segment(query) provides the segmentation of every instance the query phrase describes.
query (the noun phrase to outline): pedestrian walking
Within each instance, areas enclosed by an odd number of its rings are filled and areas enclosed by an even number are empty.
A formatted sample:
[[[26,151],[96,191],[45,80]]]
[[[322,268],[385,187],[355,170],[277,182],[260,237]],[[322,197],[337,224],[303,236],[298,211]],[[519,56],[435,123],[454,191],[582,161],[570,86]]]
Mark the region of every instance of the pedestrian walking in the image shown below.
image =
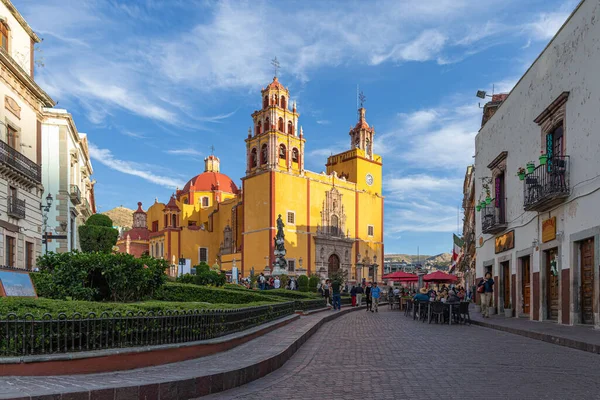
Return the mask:
[[[259,288],[260,290],[264,290],[265,289],[265,285],[266,279],[264,275],[264,273],[261,273],[258,278]]]
[[[290,290],[296,290],[296,282],[295,278],[292,277],[289,284]]]
[[[358,285],[356,289],[356,298],[357,306],[360,307],[362,306],[362,299],[364,292],[362,285]]]
[[[367,312],[371,310],[372,306],[371,289],[371,283],[369,282],[366,287],[365,289],[366,309]]]
[[[490,272],[486,272],[484,279],[479,282],[477,291],[480,293],[481,301],[481,310],[483,318],[489,318],[489,310],[491,301],[493,296],[494,284],[495,283]]]
[[[341,284],[336,278],[331,284],[332,297],[333,301],[333,309],[336,310],[341,310],[341,294],[340,292],[341,288]]]
[[[381,288],[377,286],[377,282],[373,282],[373,286],[371,289],[371,296],[372,300],[371,307],[371,312],[378,312],[378,307],[379,301],[381,294]]]
[[[274,281],[273,284],[274,289],[279,289],[281,285],[281,280],[280,282],[279,276],[276,276]]]
[[[328,278],[323,285],[322,290],[323,288],[323,296],[324,296],[326,300],[327,306],[330,306],[330,281]]]
[[[356,307],[356,287],[354,286],[353,285],[350,291],[351,299],[352,303],[352,307]]]

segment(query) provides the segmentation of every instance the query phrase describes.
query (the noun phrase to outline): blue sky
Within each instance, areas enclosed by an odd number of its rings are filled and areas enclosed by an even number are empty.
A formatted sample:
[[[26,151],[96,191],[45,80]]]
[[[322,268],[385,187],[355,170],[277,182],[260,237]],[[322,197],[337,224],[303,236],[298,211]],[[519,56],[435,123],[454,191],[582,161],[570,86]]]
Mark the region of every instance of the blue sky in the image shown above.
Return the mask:
[[[156,197],[165,202],[177,186],[182,187],[189,178],[203,171],[203,160],[213,144],[224,172],[238,183],[245,172],[245,142],[253,111],[260,107],[260,90],[274,77],[270,61],[275,55],[281,63],[280,78],[296,101],[307,144],[306,168],[318,172],[324,170],[327,155],[349,149],[348,129],[356,120],[356,86],[366,94],[367,121],[376,128],[375,149],[384,159],[385,231],[386,252],[415,253],[418,245],[422,254],[448,252],[452,245],[451,233],[457,231],[457,207],[461,204],[464,170],[472,161],[475,135],[482,119],[475,90],[509,91],[575,8],[577,1],[513,0],[491,3],[478,0],[412,0],[367,2],[335,1],[243,1],[145,0],[133,1],[99,0],[12,0],[35,31],[44,39],[37,54],[45,66],[36,70],[36,80],[57,102],[72,113],[79,130],[89,135],[99,211],[121,205],[133,208],[141,200],[146,208]]]

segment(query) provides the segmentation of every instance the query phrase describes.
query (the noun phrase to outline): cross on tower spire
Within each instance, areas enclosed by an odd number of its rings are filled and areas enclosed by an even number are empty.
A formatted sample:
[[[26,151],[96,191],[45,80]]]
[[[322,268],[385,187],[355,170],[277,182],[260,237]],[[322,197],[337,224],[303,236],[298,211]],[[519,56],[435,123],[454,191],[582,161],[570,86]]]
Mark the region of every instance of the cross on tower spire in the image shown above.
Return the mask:
[[[211,145],[210,150],[211,148],[211,155],[214,155],[214,149],[215,151],[214,145]]]
[[[280,67],[280,64],[276,57],[272,60],[271,61],[271,65],[274,67],[275,77],[277,77],[278,71]]]
[[[366,101],[366,97],[362,91],[361,90],[359,94],[360,108],[363,108]]]

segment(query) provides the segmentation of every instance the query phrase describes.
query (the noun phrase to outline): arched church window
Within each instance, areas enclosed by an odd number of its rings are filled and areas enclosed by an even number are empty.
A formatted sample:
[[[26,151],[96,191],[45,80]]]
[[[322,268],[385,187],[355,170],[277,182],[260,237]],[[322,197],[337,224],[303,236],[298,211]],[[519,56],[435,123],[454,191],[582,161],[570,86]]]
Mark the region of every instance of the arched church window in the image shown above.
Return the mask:
[[[292,133],[293,135],[293,126],[292,121],[288,121],[288,124],[287,129],[288,127],[288,131],[287,133],[291,135]]]
[[[172,222],[171,226],[173,227],[177,227],[177,216],[176,214],[172,214],[171,219],[172,217]]]
[[[278,124],[278,129],[280,132],[284,132],[284,122],[282,117],[279,117]]]
[[[279,158],[285,160],[287,158],[286,155],[286,148],[284,144],[281,144],[279,148]]]
[[[260,135],[261,133],[262,125],[261,121],[259,121],[256,128],[256,135]]]
[[[271,130],[270,121],[268,117],[267,117],[265,121],[264,130],[266,132],[270,131]]]
[[[294,148],[292,151],[292,160],[294,163],[298,163],[299,161],[299,154],[298,149]]]
[[[286,100],[285,96],[281,96],[281,98],[280,103],[281,107],[285,109],[287,104],[286,105]]]
[[[356,148],[360,147],[360,137],[357,136],[355,139],[355,146]]]
[[[261,148],[261,165],[266,164],[267,162],[267,144],[263,144]]]
[[[369,139],[367,137],[366,142],[365,149],[367,154],[370,154],[371,152],[371,144]]]
[[[263,107],[265,110],[268,106],[268,96],[265,96],[263,102]]]
[[[278,97],[275,93],[273,96],[273,105],[277,105],[279,104]]]
[[[330,231],[331,235],[337,236],[339,231],[339,220],[337,216],[336,215],[332,215],[330,221]]]
[[[255,148],[253,148],[251,152],[250,162],[250,166],[251,168],[255,168],[257,165],[257,149]]]

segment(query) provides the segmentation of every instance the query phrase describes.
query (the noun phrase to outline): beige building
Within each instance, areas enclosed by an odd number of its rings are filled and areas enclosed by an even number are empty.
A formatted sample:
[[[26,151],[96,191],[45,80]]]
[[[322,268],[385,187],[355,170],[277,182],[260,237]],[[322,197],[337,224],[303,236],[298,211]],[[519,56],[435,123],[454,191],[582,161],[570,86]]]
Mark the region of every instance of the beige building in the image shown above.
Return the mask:
[[[44,109],[44,119],[42,125],[42,174],[45,191],[43,195],[43,201],[50,196],[54,199],[52,205],[48,211],[46,223],[42,227],[43,233],[48,237],[47,251],[64,252],[79,249],[78,229],[95,211],[93,189],[95,182],[91,178],[93,171],[89,154],[87,135],[78,131],[71,115],[66,110],[58,109]],[[44,252],[47,244],[44,243]]]
[[[53,107],[54,101],[34,82],[34,45],[40,40],[9,0],[0,0],[0,101],[2,105],[0,109],[0,264],[21,268],[32,268],[36,257],[41,251],[41,232],[42,220],[41,199],[44,191],[41,172],[42,152],[41,153],[43,107]]]

